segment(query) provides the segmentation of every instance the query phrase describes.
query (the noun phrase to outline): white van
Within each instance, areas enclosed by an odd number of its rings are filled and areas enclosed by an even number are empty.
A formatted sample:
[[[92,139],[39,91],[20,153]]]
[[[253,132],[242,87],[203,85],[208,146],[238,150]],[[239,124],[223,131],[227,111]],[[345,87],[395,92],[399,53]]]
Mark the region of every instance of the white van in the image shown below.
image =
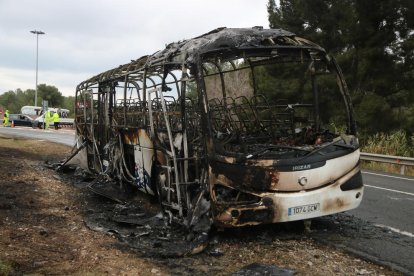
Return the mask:
[[[34,117],[39,116],[41,115],[42,111],[42,107],[34,106],[23,106],[21,109],[21,114],[22,114]]]
[[[70,118],[67,118],[69,111],[70,110],[64,109],[60,109],[60,112],[58,111],[59,109],[57,108],[48,108],[48,112],[49,110],[52,117],[55,112],[58,112],[60,117],[59,127],[73,127],[74,123],[74,119]],[[33,123],[32,127],[35,128],[44,128],[45,122],[44,118],[46,116],[43,112],[43,114],[39,116],[34,120],[33,119]],[[49,124],[50,127],[54,126],[54,124],[53,119]]]
[[[21,109],[21,114],[28,115],[34,117],[40,116],[44,113],[42,107],[34,106],[23,106]],[[67,118],[69,115],[70,110],[62,108],[57,108],[49,107],[48,110],[52,112],[59,112],[59,116],[62,118]]]

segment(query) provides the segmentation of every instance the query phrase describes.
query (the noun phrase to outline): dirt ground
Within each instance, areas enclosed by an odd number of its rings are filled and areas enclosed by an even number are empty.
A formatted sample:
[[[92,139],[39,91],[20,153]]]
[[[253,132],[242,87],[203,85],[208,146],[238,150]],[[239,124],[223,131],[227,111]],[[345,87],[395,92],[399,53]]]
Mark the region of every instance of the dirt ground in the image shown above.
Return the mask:
[[[59,174],[52,169],[48,168],[47,163],[53,163],[64,159],[71,152],[69,147],[48,142],[27,140],[0,136],[0,275],[20,275],[25,274],[48,275],[249,275],[274,275],[274,266],[289,270],[279,275],[400,275],[388,268],[373,264],[347,254],[341,250],[317,243],[291,225],[276,225],[219,231],[212,230],[207,249],[198,254],[157,254],[165,249],[161,237],[159,242],[154,242],[148,233],[152,231],[148,225],[133,226],[141,235],[134,234],[134,244],[128,243],[128,239],[117,231],[109,231],[102,226],[92,226],[91,217],[97,217],[97,208],[108,210],[122,207],[94,194],[70,176]],[[242,268],[248,266],[263,269],[255,273]],[[148,201],[140,207],[145,208],[155,202]],[[181,239],[176,237],[178,244],[186,239],[184,234]]]

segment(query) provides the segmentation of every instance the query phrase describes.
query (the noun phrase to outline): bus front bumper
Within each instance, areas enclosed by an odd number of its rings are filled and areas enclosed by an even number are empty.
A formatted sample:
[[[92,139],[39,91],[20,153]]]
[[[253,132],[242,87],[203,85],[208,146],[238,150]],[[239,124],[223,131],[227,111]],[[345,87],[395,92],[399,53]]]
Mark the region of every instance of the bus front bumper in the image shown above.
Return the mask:
[[[253,204],[222,203],[216,202],[213,211],[214,221],[217,226],[222,227],[235,227],[260,224],[284,222],[302,220],[329,215],[354,209],[359,206],[363,197],[363,193],[364,189],[360,169],[356,167],[348,173],[335,181],[335,182],[326,186],[308,191],[292,192],[281,192],[265,193],[259,194],[260,200]]]

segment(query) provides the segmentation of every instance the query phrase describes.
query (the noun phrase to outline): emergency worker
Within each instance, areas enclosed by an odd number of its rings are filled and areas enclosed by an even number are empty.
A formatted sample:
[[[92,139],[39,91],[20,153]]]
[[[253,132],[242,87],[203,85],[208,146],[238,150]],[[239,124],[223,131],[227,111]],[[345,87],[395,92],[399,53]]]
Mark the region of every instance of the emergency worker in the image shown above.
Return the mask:
[[[49,129],[49,125],[51,121],[52,118],[51,117],[50,111],[48,110],[45,115],[44,122],[45,120],[45,130]]]
[[[3,122],[3,126],[9,126],[9,112],[7,109],[4,114]]]
[[[52,117],[53,118],[54,126],[55,130],[58,130],[59,126],[60,118],[58,112],[55,112]]]

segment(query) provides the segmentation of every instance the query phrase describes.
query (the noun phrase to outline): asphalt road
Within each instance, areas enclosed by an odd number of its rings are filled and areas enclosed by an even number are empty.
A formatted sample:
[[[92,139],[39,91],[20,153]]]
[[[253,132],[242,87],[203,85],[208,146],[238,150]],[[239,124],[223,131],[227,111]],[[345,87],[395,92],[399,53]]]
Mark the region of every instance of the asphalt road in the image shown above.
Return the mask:
[[[71,146],[75,145],[75,130],[68,128],[69,129],[62,128],[58,130],[50,129],[48,130],[36,129],[29,127],[13,127],[15,128],[8,127],[4,127],[0,126],[0,134],[6,134],[11,135],[33,139],[42,140],[46,140],[66,145]]]
[[[365,186],[364,198],[359,208],[347,213],[361,221],[361,227],[357,228],[356,234],[355,238],[343,243],[356,251],[361,251],[373,260],[378,260],[384,264],[394,267],[405,274],[410,275],[414,275],[414,181],[414,177],[403,176],[369,171],[363,171],[363,178]]]
[[[365,187],[363,200],[359,208],[348,212],[319,218],[313,220],[311,236],[318,241],[342,248],[351,253],[363,258],[392,268],[406,275],[414,275],[414,264],[413,260],[414,252],[414,177],[387,174],[378,172],[364,171],[363,176]]]
[[[394,175],[376,172],[364,171],[363,177],[365,188],[364,198],[359,208],[349,213],[378,225],[385,227],[394,231],[403,233],[414,238],[414,178],[401,175]]]
[[[354,254],[364,258],[390,267],[407,275],[414,275],[414,178],[405,176],[366,171],[363,171],[363,178],[365,186],[364,198],[359,208],[345,213],[313,219],[311,236],[318,241],[342,248]],[[32,139],[47,140],[71,146],[75,143],[74,130],[63,129],[57,130],[44,130],[21,127],[11,128],[0,127],[0,134],[15,135]]]

